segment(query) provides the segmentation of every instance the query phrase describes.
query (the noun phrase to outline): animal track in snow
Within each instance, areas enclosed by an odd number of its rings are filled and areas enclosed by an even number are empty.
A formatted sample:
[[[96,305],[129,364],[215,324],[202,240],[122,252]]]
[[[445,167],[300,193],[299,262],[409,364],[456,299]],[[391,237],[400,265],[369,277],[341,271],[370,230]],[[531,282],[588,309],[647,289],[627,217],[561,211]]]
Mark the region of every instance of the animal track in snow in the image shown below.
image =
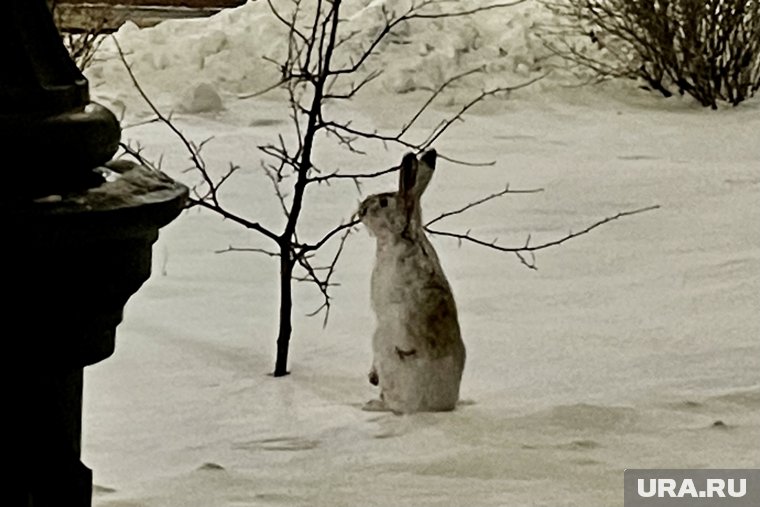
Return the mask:
[[[320,445],[319,440],[313,440],[300,437],[279,437],[256,440],[240,443],[235,446],[236,449],[254,450],[258,449],[270,451],[301,451],[314,449]]]

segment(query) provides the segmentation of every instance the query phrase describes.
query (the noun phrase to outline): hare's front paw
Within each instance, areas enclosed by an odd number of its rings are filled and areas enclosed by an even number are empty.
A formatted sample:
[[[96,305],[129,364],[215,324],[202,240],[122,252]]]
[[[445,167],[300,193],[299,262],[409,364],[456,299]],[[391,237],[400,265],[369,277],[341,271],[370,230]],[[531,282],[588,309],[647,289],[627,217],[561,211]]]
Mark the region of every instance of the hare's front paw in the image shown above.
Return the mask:
[[[383,400],[379,399],[372,399],[365,404],[361,409],[365,411],[378,412],[385,412],[390,410],[385,404]]]
[[[379,379],[378,374],[375,368],[373,367],[370,371],[368,375],[369,382],[376,387],[379,383]]]

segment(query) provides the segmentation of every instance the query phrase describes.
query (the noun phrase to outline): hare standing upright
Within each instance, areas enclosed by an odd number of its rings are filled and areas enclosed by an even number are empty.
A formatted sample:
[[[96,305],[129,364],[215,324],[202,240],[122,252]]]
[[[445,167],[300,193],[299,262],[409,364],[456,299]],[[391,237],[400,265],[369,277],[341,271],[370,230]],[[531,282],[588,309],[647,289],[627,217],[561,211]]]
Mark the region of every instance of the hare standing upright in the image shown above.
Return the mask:
[[[365,406],[365,410],[388,410],[399,413],[452,410],[456,406],[465,359],[465,349],[461,336],[454,298],[435,251],[425,234],[421,220],[420,199],[435,170],[436,152],[430,149],[417,160],[414,154],[407,154],[402,161],[398,191],[372,195],[363,201],[358,211],[359,218],[376,239],[376,259],[371,280],[371,300],[377,323],[372,343],[374,357],[369,381],[380,388],[380,399],[371,401]]]

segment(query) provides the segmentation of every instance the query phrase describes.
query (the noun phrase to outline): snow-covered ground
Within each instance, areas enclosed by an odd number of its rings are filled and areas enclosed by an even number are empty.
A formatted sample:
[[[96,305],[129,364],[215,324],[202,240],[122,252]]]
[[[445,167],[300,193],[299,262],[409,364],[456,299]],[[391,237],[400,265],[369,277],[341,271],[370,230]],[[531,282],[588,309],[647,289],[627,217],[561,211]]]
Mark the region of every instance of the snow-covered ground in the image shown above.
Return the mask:
[[[83,459],[95,473],[95,505],[102,507],[205,506],[621,506],[624,468],[747,468],[760,466],[760,227],[760,101],[716,112],[619,87],[566,90],[544,86],[481,107],[436,143],[442,154],[473,161],[496,160],[494,167],[470,168],[442,162],[422,204],[428,218],[504,187],[546,189],[540,194],[510,196],[447,222],[447,228],[514,245],[558,237],[620,211],[658,204],[659,210],[617,221],[560,247],[538,253],[538,272],[525,269],[514,257],[438,238],[433,240],[455,291],[468,355],[460,407],[452,413],[403,416],[362,412],[359,407],[377,393],[366,381],[373,323],[369,303],[369,277],[374,252],[372,239],[363,230],[350,238],[340,264],[330,324],[303,316],[321,303],[312,287],[300,286],[296,294],[290,377],[272,379],[277,291],[275,261],[255,254],[213,252],[231,246],[266,246],[258,237],[203,211],[191,210],[164,229],[154,251],[154,275],[128,303],[113,357],[86,370]],[[230,160],[243,167],[222,196],[228,206],[275,228],[281,219],[255,147],[289,130],[284,105],[275,98],[235,99],[249,84],[230,89],[209,78],[224,98],[225,109],[212,114],[176,116],[177,125],[194,140],[215,136],[205,150],[208,161],[222,173]],[[360,198],[352,184],[322,188],[310,194],[301,234],[308,239],[349,217]],[[358,126],[382,129],[397,127],[422,96],[417,92],[394,96],[392,87],[341,112]],[[126,129],[124,137],[141,141],[175,178],[195,182],[179,143],[159,124]],[[402,150],[368,146],[370,156],[355,158],[325,144],[318,154],[322,167],[379,170],[398,163]],[[108,102],[133,100],[127,81],[105,79],[116,67],[95,72],[93,94]],[[121,38],[135,60],[157,58],[160,27]],[[174,54],[187,45],[181,34],[210,34],[217,18],[174,25]],[[414,134],[422,136],[453,110],[450,102],[431,111]],[[174,78],[145,76],[170,95],[180,87],[163,88],[167,82],[186,80],[179,63]],[[393,176],[367,185],[366,192],[394,188]]]

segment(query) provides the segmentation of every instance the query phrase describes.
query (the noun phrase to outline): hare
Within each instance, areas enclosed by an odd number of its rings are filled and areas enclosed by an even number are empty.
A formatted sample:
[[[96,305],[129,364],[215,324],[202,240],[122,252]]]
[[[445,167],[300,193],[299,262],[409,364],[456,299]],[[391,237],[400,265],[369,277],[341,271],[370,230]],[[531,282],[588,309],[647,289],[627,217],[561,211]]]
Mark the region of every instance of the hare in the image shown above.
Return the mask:
[[[457,311],[451,289],[435,251],[424,231],[421,219],[420,198],[431,179],[436,165],[436,152],[430,149],[418,159],[411,152],[404,157],[401,166],[398,191],[372,195],[362,202],[357,213],[359,218],[376,240],[376,259],[371,279],[371,301],[377,324],[372,341],[373,363],[369,376],[370,382],[380,387],[380,398],[367,403],[363,409],[401,413],[453,410],[457,402],[466,355],[458,321]]]

